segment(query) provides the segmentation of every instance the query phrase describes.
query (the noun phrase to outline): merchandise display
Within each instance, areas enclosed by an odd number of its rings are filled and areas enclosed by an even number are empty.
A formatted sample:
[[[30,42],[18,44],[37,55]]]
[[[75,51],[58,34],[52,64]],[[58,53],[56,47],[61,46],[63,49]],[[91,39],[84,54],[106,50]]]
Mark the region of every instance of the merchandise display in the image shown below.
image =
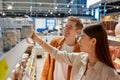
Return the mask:
[[[3,33],[3,41],[4,49],[3,47],[4,51],[8,51],[9,50],[14,46],[15,46],[17,42],[16,31],[14,30],[5,30]]]
[[[23,39],[28,37],[32,34],[32,30],[33,30],[32,26],[26,25],[27,26],[22,26],[21,31],[21,38]]]
[[[35,80],[36,78],[36,55],[35,48],[31,48],[31,44],[30,46],[28,46],[24,54],[23,54],[21,58],[16,65],[12,71],[12,73],[10,75],[7,79],[8,80]],[[30,50],[32,52],[29,52]],[[25,53],[28,52],[30,53]],[[27,51],[28,49],[29,51]]]
[[[21,39],[21,34],[20,30],[17,30],[16,28],[16,33],[17,41],[18,43]]]
[[[22,78],[22,80],[36,80],[36,57],[35,52],[36,54],[35,49],[36,48],[33,48],[31,53],[32,53],[28,59],[26,60],[28,60],[26,64],[26,66],[24,70],[24,74]]]
[[[115,35],[116,37],[120,37],[120,21],[119,19],[118,23],[115,28]]]
[[[10,79],[13,80],[21,80],[22,76],[23,68],[20,64],[21,63],[17,63],[11,74],[11,77],[9,77],[9,79],[12,78]]]
[[[120,46],[110,46],[110,51],[112,59],[112,60],[117,71],[120,73]]]
[[[21,73],[23,73],[24,69],[27,66],[26,64],[28,60],[27,59],[28,59],[28,56],[30,56],[31,55],[31,52],[29,52],[29,51],[33,51],[27,48],[29,48],[29,45],[31,49],[33,48],[31,47],[33,44],[31,44],[26,41],[26,39],[25,39],[19,42],[18,44],[15,45],[12,49],[5,53],[0,55],[0,63],[2,61],[3,62],[4,59],[4,63],[2,63],[3,65],[1,65],[1,68],[5,66],[8,66],[8,69],[3,69],[3,70],[2,69],[0,74],[5,72],[7,72],[7,74],[4,74],[5,77],[6,78],[8,77],[8,80],[12,79],[12,80],[16,80],[15,78],[19,78],[19,79],[17,79],[18,80],[21,79]],[[16,75],[20,75],[16,77]],[[1,80],[5,80],[3,78]],[[29,51],[26,51],[26,50],[29,50]],[[27,52],[29,52],[28,54]],[[18,70],[20,70],[19,72]],[[20,72],[21,70],[22,72]],[[35,52],[34,55],[35,55]],[[15,66],[15,65],[17,65]],[[1,78],[1,76],[0,77]],[[35,62],[35,61],[34,61]]]
[[[112,21],[102,21],[102,23],[106,30],[108,35],[115,36],[115,27],[117,23],[118,22]]]
[[[83,25],[84,28],[88,26],[92,24],[102,24],[102,26],[106,29],[109,46],[110,52],[109,58],[104,57],[106,61],[110,59],[111,57],[112,61],[110,61],[110,62],[114,68],[114,71],[120,75],[120,12],[120,4],[119,6],[120,1],[118,0],[96,0],[98,1],[92,0],[94,1],[86,0],[32,0],[26,0],[28,1],[22,0],[12,0],[14,1],[7,0],[4,0],[0,1],[0,11],[1,9],[0,16],[0,80],[41,80],[46,78],[50,80],[58,80],[63,79],[70,80],[71,74],[71,70],[75,71],[79,71],[77,70],[72,69],[71,65],[67,65],[63,63],[58,64],[60,63],[58,61],[53,59],[47,50],[43,49],[41,45],[45,45],[45,43],[40,44],[34,41],[36,40],[33,39],[38,39],[33,36],[34,31],[40,39],[51,45],[55,44],[58,49],[70,52],[74,51],[73,49],[75,48],[75,52],[80,52],[84,46],[82,46],[78,42],[77,46],[75,40],[76,38],[76,41],[83,37],[83,38],[87,36],[82,35],[82,31],[84,31],[84,29],[79,33],[80,32],[75,33],[74,30],[73,25],[76,20],[70,21],[71,25],[67,23],[69,15],[70,16],[77,17],[82,21],[80,21]],[[63,44],[61,40],[58,40],[58,42],[56,37],[57,37],[61,36],[67,37],[63,42]],[[85,76],[85,80],[87,80],[86,75],[88,73],[90,73],[86,71],[83,77],[83,79],[78,80],[83,80],[84,78]],[[76,28],[77,27],[75,31],[77,31],[79,23],[75,24]],[[90,69],[89,68],[89,65],[90,61],[89,59],[87,65],[88,67],[85,69]],[[93,3],[95,3],[88,6],[89,2]],[[68,38],[71,33],[73,37]],[[101,37],[105,35],[101,35],[100,37],[100,41],[102,40]],[[102,56],[98,55],[101,59],[103,58]],[[82,45],[88,45],[83,43]],[[11,9],[8,7],[12,7]],[[49,73],[49,75],[47,74],[45,73]],[[75,39],[71,39],[74,38],[75,36]],[[59,58],[62,60],[64,59]],[[107,52],[109,52],[108,49]],[[96,30],[92,31],[93,32]],[[96,32],[97,33],[100,31]],[[107,38],[106,41],[107,43]],[[59,74],[64,74],[62,75]],[[43,78],[40,77],[45,77]]]

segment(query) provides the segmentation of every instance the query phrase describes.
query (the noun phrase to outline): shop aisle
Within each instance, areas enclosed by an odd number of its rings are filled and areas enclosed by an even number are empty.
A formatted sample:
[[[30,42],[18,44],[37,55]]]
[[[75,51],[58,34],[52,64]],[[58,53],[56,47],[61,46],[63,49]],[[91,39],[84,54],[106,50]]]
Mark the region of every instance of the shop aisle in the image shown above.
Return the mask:
[[[44,65],[45,57],[41,58],[37,58],[37,80],[40,80],[40,78],[43,66]]]

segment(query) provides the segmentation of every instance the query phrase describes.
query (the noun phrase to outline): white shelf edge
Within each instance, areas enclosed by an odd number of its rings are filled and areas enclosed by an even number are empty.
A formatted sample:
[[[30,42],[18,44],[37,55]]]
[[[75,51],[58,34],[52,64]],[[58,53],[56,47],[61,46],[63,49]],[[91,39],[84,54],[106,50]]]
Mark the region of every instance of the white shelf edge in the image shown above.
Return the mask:
[[[120,46],[120,41],[118,41],[118,37],[112,36],[108,36],[109,44],[111,46]]]
[[[15,47],[19,45],[19,44],[23,42],[22,40],[21,42],[20,42],[16,45],[10,50],[9,51],[4,53],[0,55],[0,61],[3,59],[14,50]]]
[[[108,36],[108,40],[117,41],[117,37],[113,36]]]
[[[6,78],[10,75],[15,66],[20,59],[22,55],[23,55],[27,48],[29,44],[25,41],[27,40],[25,39],[20,42],[13,48],[5,54],[2,56],[1,60],[5,58],[9,67],[8,73]]]

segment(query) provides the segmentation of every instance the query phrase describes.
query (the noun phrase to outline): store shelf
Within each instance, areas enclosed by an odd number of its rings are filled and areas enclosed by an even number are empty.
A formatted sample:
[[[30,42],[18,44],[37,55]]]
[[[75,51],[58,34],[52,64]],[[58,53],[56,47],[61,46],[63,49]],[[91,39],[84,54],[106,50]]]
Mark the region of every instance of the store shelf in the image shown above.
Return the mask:
[[[11,73],[16,64],[17,62],[18,64],[18,60],[19,61],[21,57],[24,53],[29,45],[31,45],[30,42],[28,44],[28,40],[25,39],[23,40],[17,44],[16,45],[16,46],[9,51],[1,55],[0,56],[0,61],[4,59],[6,60],[8,67],[8,74],[6,76],[8,77]]]
[[[28,60],[25,70],[25,74],[22,78],[22,80],[36,80],[36,73],[37,75],[36,70],[36,51],[35,46],[32,50],[31,55]]]
[[[120,38],[113,36],[108,36],[108,38],[110,46],[120,46]]]

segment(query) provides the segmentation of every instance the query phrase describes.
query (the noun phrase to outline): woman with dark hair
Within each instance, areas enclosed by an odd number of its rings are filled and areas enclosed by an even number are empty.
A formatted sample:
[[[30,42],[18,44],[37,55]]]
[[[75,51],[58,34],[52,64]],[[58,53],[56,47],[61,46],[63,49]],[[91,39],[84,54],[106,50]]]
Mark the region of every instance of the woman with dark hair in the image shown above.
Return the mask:
[[[98,60],[111,67],[112,68],[114,68],[110,54],[108,44],[107,36],[106,32],[101,25],[92,25],[88,27],[86,27],[83,31],[83,36],[84,34],[88,36],[89,36],[90,40],[94,39],[92,40],[95,40],[92,42],[95,42],[94,45],[95,48],[94,49],[90,49],[90,51],[95,51],[95,56]],[[86,42],[82,42],[81,45],[82,45],[82,43],[83,43],[84,46],[84,43]],[[94,48],[92,46],[88,48]],[[88,53],[90,53],[89,51]],[[81,40],[82,41],[82,38]]]
[[[46,51],[50,52],[51,56],[57,60],[61,62],[63,62],[67,64],[72,65],[71,78],[69,79],[74,80],[120,80],[120,78],[115,69],[112,62],[109,51],[108,44],[107,35],[105,29],[99,24],[94,24],[96,25],[91,25],[87,27],[84,28],[81,33],[80,44],[80,50],[83,51],[78,54],[69,54],[65,51],[60,51],[57,49],[49,45],[42,40],[34,33],[33,34],[31,38],[35,41],[39,43]]]

